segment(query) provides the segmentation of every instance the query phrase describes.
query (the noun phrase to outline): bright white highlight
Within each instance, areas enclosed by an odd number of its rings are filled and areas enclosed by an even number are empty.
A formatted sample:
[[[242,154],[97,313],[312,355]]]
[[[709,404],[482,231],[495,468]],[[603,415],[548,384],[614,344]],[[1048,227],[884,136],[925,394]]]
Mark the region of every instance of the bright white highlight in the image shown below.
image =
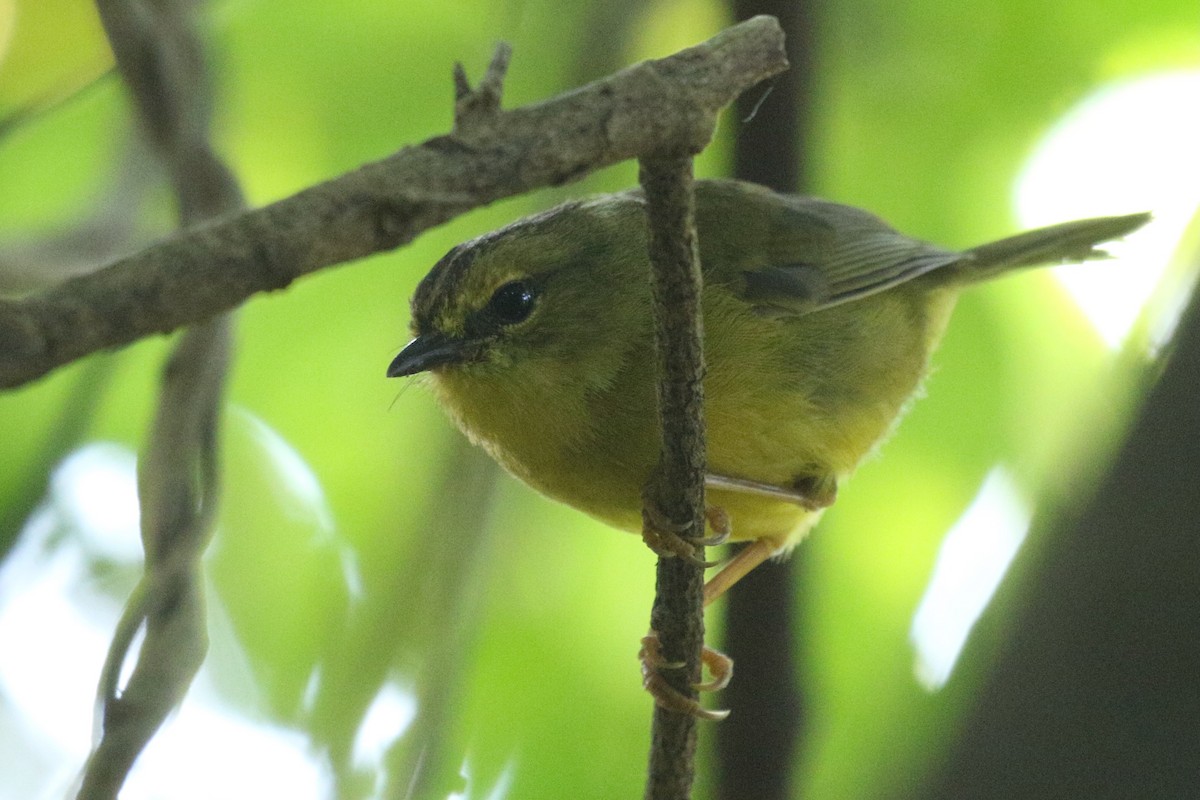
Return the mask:
[[[194,686],[192,694],[197,696],[185,702],[177,717],[170,719],[148,745],[121,793],[122,800],[169,798],[176,800],[208,800],[212,798],[237,798],[241,800],[276,797],[300,800],[320,800],[332,796],[332,781],[307,750],[307,737],[300,733],[249,719],[233,712],[200,686]]]
[[[460,773],[464,780],[464,789],[460,792],[455,792],[448,795],[447,800],[470,800],[475,797],[480,797],[484,800],[503,800],[508,796],[514,777],[515,770],[514,763],[510,760],[498,777],[494,785],[486,790],[479,786],[469,759],[464,762]]]
[[[35,750],[35,742],[51,749],[86,753],[92,733],[92,711],[96,681],[120,607],[116,600],[98,591],[88,566],[96,559],[119,563],[137,563],[141,559],[134,454],[126,448],[110,443],[95,443],[73,452],[52,473],[47,500],[30,518],[0,572],[0,707],[7,706]]]
[[[388,750],[397,739],[409,728],[417,713],[417,702],[412,692],[393,683],[387,683],[382,686],[365,714],[357,732],[353,748],[353,762],[360,768],[374,770],[381,780],[386,773],[384,760]],[[380,782],[376,788],[383,789]]]
[[[48,798],[69,796],[92,743],[94,698],[98,676],[123,603],[141,569],[134,453],[115,444],[92,444],[74,452],[54,471],[45,503],[31,517],[0,570],[0,750],[4,773],[2,791],[15,790],[14,797]],[[136,764],[121,794],[122,800],[229,798],[240,800],[275,797],[317,800],[332,795],[332,781],[301,734],[246,717],[215,690],[206,665],[177,713],[168,720]],[[212,654],[237,647],[216,625],[212,631]]]
[[[1177,71],[1107,86],[1079,104],[1048,133],[1026,164],[1016,187],[1016,209],[1022,227],[1032,227],[1083,217],[1151,211],[1155,220],[1125,241],[1104,247],[1118,259],[1111,262],[1064,266],[1054,272],[1111,348],[1120,346],[1155,288],[1200,200],[1200,91],[1200,71]],[[1159,345],[1173,330],[1175,319],[1169,318],[1153,334]]]
[[[946,682],[973,626],[989,601],[1026,535],[1031,514],[1010,478],[1001,468],[994,468],[986,478],[976,498],[947,534],[939,551],[932,576],[913,618],[910,636],[916,651],[915,672],[918,682],[933,692]]]
[[[83,537],[90,550],[111,559],[123,561],[135,561],[141,559],[142,549],[139,532],[140,514],[137,494],[136,455],[127,448],[111,443],[100,442],[87,445],[69,455],[53,473],[50,492],[52,501],[66,524]]]

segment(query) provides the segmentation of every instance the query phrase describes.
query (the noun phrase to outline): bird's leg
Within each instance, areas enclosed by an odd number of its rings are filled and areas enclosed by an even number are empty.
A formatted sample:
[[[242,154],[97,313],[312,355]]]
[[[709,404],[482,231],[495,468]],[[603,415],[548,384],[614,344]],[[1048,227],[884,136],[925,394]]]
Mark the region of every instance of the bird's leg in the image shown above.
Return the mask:
[[[652,502],[644,505],[643,540],[658,555],[683,557],[707,567],[714,563],[700,561],[695,555],[696,547],[723,544],[730,536],[730,519],[722,508],[714,506],[706,508],[706,519],[715,536],[694,539],[682,536],[684,527],[667,518]],[[799,476],[787,487],[713,474],[706,475],[706,487],[767,497],[797,504],[814,511],[825,508],[835,502],[837,491],[836,477],[829,473]],[[685,668],[686,664],[665,661],[656,631],[652,631],[642,639],[640,653],[644,687],[660,706],[704,719],[720,720],[728,716],[729,711],[704,709],[697,700],[676,690],[661,675],[660,670]],[[758,539],[742,549],[712,578],[704,584],[704,607],[708,606],[777,550],[779,546],[772,540]],[[695,685],[696,691],[717,691],[727,686],[732,676],[733,662],[727,655],[705,645],[702,652],[702,660],[712,676],[711,680]]]
[[[730,561],[724,565],[720,571],[706,582],[703,590],[705,608],[731,588],[734,584],[773,554],[778,548],[771,540],[759,539],[742,548]]]
[[[697,700],[676,690],[662,677],[661,670],[686,668],[686,664],[682,662],[667,662],[661,651],[661,644],[656,632],[652,631],[641,640],[639,658],[642,666],[643,686],[659,706],[698,718],[718,721],[728,717],[729,710],[712,710],[704,708]],[[715,691],[725,688],[732,678],[733,661],[720,651],[704,646],[701,656],[702,662],[712,676],[711,680],[697,684],[693,687],[698,691]]]
[[[770,498],[797,504],[812,511],[817,511],[832,505],[837,496],[837,476],[830,472],[816,472],[798,475],[789,485],[782,486],[716,474],[706,475],[706,488]],[[727,591],[738,581],[779,549],[779,543],[765,539],[758,539],[743,549],[706,583],[704,589],[704,602],[706,607]]]
[[[790,484],[783,486],[711,473],[706,476],[706,488],[753,495],[775,499],[796,504],[813,511],[825,508],[833,504],[837,496],[837,478],[833,473],[804,474],[796,476]]]

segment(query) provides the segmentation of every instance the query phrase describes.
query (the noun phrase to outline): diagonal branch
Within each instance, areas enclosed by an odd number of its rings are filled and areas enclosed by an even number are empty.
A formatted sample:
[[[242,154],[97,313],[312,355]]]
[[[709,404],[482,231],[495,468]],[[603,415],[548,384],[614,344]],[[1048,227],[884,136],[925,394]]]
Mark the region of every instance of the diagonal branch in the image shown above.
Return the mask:
[[[743,90],[786,68],[781,31],[774,18],[758,17],[722,32],[706,42],[664,59],[645,62],[545,102],[508,111],[498,109],[500,63],[475,93],[495,94],[497,103],[458,96],[455,131],[400,150],[391,156],[257,210],[228,216],[185,232],[90,275],[74,278],[42,293],[18,300],[0,300],[0,388],[20,385],[85,355],[204,320],[238,305],[255,293],[278,289],[315,270],[406,244],[421,232],[474,208],[531,189],[573,181],[590,171],[634,157],[667,151],[696,152],[709,141],[718,112]]]

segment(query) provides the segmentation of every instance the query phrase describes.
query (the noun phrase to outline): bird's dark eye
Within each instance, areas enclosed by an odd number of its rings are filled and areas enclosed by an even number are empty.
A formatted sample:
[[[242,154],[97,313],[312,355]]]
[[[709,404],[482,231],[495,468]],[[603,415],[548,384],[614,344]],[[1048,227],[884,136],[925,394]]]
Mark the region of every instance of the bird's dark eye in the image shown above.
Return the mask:
[[[532,311],[535,303],[535,295],[532,289],[524,282],[517,280],[504,284],[496,290],[489,302],[487,308],[500,323],[507,325],[516,324],[526,319]]]

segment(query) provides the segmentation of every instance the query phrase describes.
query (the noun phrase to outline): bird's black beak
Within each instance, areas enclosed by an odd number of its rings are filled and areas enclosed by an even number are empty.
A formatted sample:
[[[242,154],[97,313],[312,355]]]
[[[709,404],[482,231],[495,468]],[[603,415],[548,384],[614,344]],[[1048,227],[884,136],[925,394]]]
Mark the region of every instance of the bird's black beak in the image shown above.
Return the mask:
[[[417,336],[406,345],[390,364],[387,371],[387,378],[410,376],[442,366],[463,363],[472,359],[477,353],[478,343],[468,339],[455,338],[439,332],[432,332]]]

